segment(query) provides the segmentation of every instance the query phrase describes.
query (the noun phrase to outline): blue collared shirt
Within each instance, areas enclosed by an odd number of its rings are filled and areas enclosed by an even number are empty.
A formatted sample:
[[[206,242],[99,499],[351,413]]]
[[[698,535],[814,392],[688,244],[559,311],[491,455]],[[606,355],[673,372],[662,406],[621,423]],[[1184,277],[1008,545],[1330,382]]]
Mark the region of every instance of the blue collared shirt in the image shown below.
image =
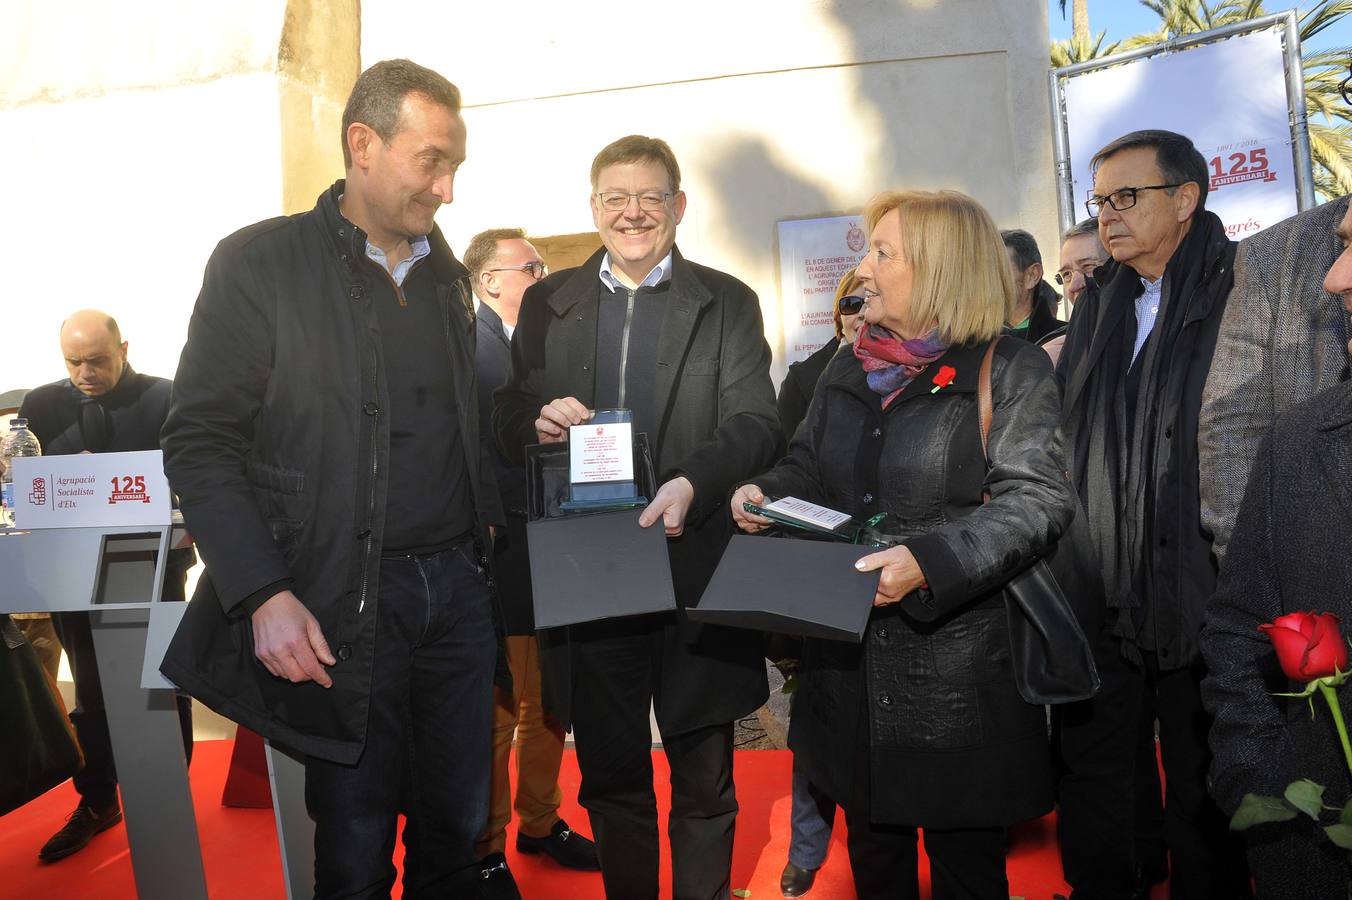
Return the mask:
[[[637,287],[652,287],[670,279],[672,266],[673,254],[671,250],[648,274]],[[612,293],[625,285],[613,274],[611,267],[611,260],[608,251],[603,258],[600,271],[600,280]]]
[[[1161,301],[1163,276],[1153,282],[1141,277],[1144,292],[1135,300],[1135,308],[1137,327],[1133,351],[1131,359],[1133,364],[1150,334],[1156,322]]]
[[[390,274],[393,281],[401,288],[408,273],[416,262],[430,254],[430,245],[426,236],[409,237],[411,255],[397,264]],[[389,271],[386,253],[368,240],[366,244],[366,255],[384,270]]]

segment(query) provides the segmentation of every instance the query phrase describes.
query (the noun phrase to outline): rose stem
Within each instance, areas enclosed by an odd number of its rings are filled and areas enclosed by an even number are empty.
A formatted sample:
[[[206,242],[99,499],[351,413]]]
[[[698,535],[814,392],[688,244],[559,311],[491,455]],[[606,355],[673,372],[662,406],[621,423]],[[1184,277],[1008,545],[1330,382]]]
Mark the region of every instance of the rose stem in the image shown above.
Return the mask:
[[[1349,744],[1349,738],[1342,714],[1339,701],[1335,689],[1327,684],[1320,684],[1319,689],[1330,708],[1334,723],[1340,739],[1345,758],[1349,768],[1349,773],[1352,774],[1352,744]]]

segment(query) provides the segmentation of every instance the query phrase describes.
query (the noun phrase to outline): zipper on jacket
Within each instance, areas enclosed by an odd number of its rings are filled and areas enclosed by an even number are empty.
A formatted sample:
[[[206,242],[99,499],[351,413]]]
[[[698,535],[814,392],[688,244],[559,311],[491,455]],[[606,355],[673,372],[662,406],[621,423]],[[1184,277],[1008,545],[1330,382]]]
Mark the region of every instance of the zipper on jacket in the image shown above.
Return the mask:
[[[617,403],[617,408],[624,408],[626,395],[626,375],[628,351],[632,319],[634,310],[636,289],[632,291],[624,287],[626,294],[626,309],[620,351],[618,396]]]

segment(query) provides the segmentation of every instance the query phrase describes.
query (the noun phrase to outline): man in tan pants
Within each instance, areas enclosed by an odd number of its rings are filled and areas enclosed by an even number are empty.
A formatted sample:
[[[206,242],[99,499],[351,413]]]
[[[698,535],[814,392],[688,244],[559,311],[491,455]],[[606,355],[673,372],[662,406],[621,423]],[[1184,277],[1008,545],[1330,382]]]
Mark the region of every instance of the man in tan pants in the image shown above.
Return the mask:
[[[558,782],[565,732],[562,725],[547,715],[543,701],[539,648],[535,634],[526,540],[525,471],[498,455],[497,477],[509,526],[495,548],[495,577],[506,631],[507,656],[513,682],[512,694],[495,688],[493,768],[489,820],[476,848],[482,862],[486,897],[519,897],[505,859],[506,831],[513,805],[508,776],[509,754],[515,732],[517,764],[516,810],[518,818],[517,852],[546,854],[563,866],[576,869],[599,870],[595,847],[589,839],[572,831],[557,813],[561,798]],[[494,229],[475,235],[465,253],[476,305],[476,360],[484,428],[489,428],[486,411],[492,410],[492,392],[506,381],[510,368],[510,342],[524,291],[545,275],[544,263],[521,229]]]

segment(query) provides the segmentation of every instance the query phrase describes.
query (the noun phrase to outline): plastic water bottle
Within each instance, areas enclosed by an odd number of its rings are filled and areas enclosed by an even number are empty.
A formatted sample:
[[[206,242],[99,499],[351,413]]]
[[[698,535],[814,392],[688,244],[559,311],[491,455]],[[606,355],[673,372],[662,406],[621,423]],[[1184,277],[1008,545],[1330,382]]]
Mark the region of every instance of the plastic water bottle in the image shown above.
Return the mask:
[[[35,457],[41,455],[41,447],[37,437],[28,429],[26,418],[14,418],[9,431],[0,442],[0,501],[3,507],[4,524],[13,527],[15,500],[11,459],[18,457]]]

